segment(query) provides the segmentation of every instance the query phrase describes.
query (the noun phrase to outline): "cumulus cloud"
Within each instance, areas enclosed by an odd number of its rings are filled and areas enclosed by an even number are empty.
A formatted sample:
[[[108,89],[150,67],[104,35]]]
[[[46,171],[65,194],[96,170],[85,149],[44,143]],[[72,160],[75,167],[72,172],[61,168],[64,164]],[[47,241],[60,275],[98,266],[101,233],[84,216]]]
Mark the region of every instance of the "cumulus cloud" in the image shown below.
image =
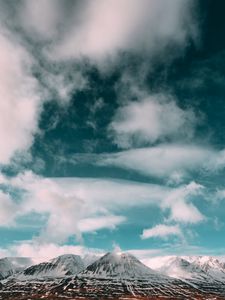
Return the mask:
[[[167,1],[143,0],[139,1],[135,0],[98,0],[94,2],[90,0],[86,0],[80,6],[79,15],[75,12],[70,25],[67,29],[66,33],[58,43],[57,41],[51,50],[55,57],[61,59],[65,59],[78,58],[82,56],[86,56],[92,59],[97,60],[110,56],[114,56],[121,51],[138,51],[145,52],[149,55],[152,55],[163,50],[170,44],[175,44],[183,47],[188,38],[196,39],[196,28],[194,24],[192,12],[193,6],[193,1]]]
[[[13,155],[18,151],[22,151],[28,149],[31,145],[33,141],[33,135],[36,131],[38,126],[38,119],[41,107],[41,102],[39,86],[37,81],[32,75],[31,70],[33,63],[32,59],[28,53],[21,44],[17,41],[7,32],[0,32],[0,46],[1,50],[0,63],[0,137],[2,145],[0,151],[0,164],[8,164]]]
[[[36,264],[42,262],[47,261],[61,255],[68,254],[72,254],[79,255],[84,258],[86,255],[94,257],[99,257],[104,254],[104,251],[96,248],[94,249],[76,245],[77,246],[71,245],[59,245],[51,243],[43,243],[41,244],[34,241],[24,241],[18,244],[12,245],[8,248],[0,249],[0,257],[10,256],[27,257],[31,258],[35,265]]]
[[[56,12],[60,11],[55,5],[60,1],[50,1],[42,0],[40,1],[23,1],[19,3],[10,5],[0,2],[1,11],[0,16],[0,45],[1,49],[0,64],[0,137],[2,144],[0,151],[0,164],[9,164],[13,156],[19,152],[29,149],[33,142],[34,135],[38,130],[38,124],[43,102],[55,93],[57,99],[62,100],[62,103],[68,102],[73,91],[78,89],[82,89],[86,83],[81,71],[65,67],[65,71],[56,73],[57,67],[49,65],[48,71],[43,67],[46,64],[42,62],[43,66],[39,65],[42,56],[37,46],[35,51],[30,51],[33,46],[32,42],[29,46],[23,35],[19,29],[21,25],[27,30],[42,35],[51,35],[53,30],[55,30],[56,16]],[[34,70],[41,73],[38,78],[33,74]],[[43,86],[40,79],[44,81],[47,86]],[[10,13],[15,15],[12,20]],[[17,31],[15,32],[13,27],[17,27]],[[7,21],[5,16],[8,16]]]
[[[119,107],[109,128],[114,138],[115,143],[120,147],[125,148],[129,148],[137,146],[141,146],[150,144],[170,138],[178,138],[182,137],[189,138],[193,135],[194,129],[197,119],[193,111],[191,110],[184,110],[178,107],[175,101],[163,95],[153,95],[139,101],[130,102],[124,106]]]
[[[0,192],[0,226],[8,226],[12,225],[16,214],[19,207],[11,198],[9,195],[1,191]]]
[[[156,225],[155,227],[148,229],[144,229],[142,234],[141,237],[142,239],[146,239],[156,237],[162,238],[164,239],[169,237],[167,236],[177,236],[181,237],[182,236],[182,232],[179,226],[177,225],[169,225],[159,224],[161,225]]]
[[[170,210],[170,220],[173,220],[184,223],[197,223],[202,221],[206,218],[203,215],[193,203],[189,202],[190,197],[194,196],[198,196],[201,195],[204,187],[201,185],[194,182],[191,182],[190,184],[174,189],[162,204],[162,208],[165,209],[169,208]]]

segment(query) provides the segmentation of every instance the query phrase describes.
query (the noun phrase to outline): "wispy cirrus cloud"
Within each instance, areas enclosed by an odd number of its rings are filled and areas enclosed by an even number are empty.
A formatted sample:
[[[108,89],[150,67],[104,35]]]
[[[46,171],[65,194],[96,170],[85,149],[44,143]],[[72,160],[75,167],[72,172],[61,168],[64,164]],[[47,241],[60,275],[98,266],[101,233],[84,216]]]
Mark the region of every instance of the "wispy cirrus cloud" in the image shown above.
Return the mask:
[[[218,153],[217,151],[203,146],[171,143],[169,144],[160,144],[156,146],[143,148],[139,148],[127,150],[116,153],[99,155],[96,159],[96,163],[101,166],[115,166],[129,170],[133,170],[142,174],[158,178],[163,178],[167,180],[171,179],[176,181],[177,177],[178,182],[188,175],[191,171],[208,170],[208,166],[214,162],[218,158]]]
[[[109,215],[107,216],[101,216],[93,218],[89,218],[83,219],[79,222],[78,227],[81,232],[93,232],[103,228],[108,229],[114,229],[118,226],[126,221],[126,217],[122,216],[117,216]]]
[[[145,239],[157,237],[164,239],[168,238],[170,236],[175,236],[182,237],[182,232],[179,226],[177,225],[171,225],[159,224],[152,228],[146,229],[144,229],[142,234],[140,238]]]

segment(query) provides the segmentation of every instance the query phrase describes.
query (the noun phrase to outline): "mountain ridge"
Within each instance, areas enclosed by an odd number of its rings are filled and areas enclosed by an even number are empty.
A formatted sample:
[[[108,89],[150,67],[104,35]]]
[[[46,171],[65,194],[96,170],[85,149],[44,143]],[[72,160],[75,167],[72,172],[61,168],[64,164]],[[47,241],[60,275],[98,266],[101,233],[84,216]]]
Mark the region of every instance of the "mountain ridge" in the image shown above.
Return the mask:
[[[163,296],[166,299],[221,299],[225,300],[225,279],[223,275],[225,271],[224,263],[217,258],[198,256],[171,256],[166,259],[164,256],[164,266],[156,270],[145,265],[133,255],[128,252],[117,252],[113,251],[107,253],[88,266],[85,265],[84,259],[79,256],[71,254],[62,255],[48,261],[31,266],[18,273],[13,274],[4,280],[0,280],[0,299],[8,300],[14,299],[14,290],[19,295],[32,295],[33,299],[108,299],[132,299],[135,297],[143,297],[140,299],[158,299]],[[39,298],[35,298],[37,293]],[[28,299],[24,297],[20,299]]]

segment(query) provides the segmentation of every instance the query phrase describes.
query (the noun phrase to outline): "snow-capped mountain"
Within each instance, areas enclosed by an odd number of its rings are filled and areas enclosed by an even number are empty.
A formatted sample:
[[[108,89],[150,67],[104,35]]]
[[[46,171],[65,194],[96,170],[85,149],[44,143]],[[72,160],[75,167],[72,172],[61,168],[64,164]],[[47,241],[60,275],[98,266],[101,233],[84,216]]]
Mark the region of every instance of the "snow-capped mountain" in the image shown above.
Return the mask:
[[[213,279],[225,282],[225,266],[224,262],[221,262],[218,258],[209,256],[187,256],[183,258],[185,259],[193,265],[194,265],[204,271],[207,275],[212,277]]]
[[[158,271],[171,277],[183,279],[202,279],[207,278],[211,280],[219,280],[225,282],[225,263],[217,258],[209,256],[163,256],[161,257],[157,257],[144,260],[144,263],[151,268]]]
[[[61,277],[65,276],[74,275],[78,273],[84,269],[84,264],[80,256],[71,254],[67,254],[69,255],[62,255],[53,259],[48,262],[44,262],[36,265],[34,265],[26,269],[19,275],[19,279],[23,279],[23,277],[27,278],[28,277],[32,278],[49,277]]]
[[[225,291],[225,282],[220,275],[224,272],[224,264],[217,259],[209,257],[177,257],[175,256],[165,257],[159,262],[160,266],[160,272],[149,268],[132,255],[128,253],[119,253],[113,252],[106,254],[84,269],[84,264],[81,258],[75,255],[63,255],[51,260],[51,261],[32,266],[19,273],[1,281],[0,286],[0,299],[14,299],[15,293],[23,299],[34,298],[38,295],[38,299],[42,298],[51,299],[129,299],[141,297],[141,299],[156,299],[160,298],[167,299],[224,299]],[[217,271],[217,277],[213,276],[216,269]]]
[[[104,255],[98,256],[94,254],[86,254],[86,256],[85,254],[83,258],[82,256],[82,259],[84,263],[85,267],[86,267],[92,264],[96,261],[102,256]]]
[[[190,262],[182,257],[178,257],[174,256],[175,257],[169,257],[167,261],[163,263],[165,264],[159,268],[157,268],[158,271],[166,275],[174,278],[183,279],[197,279],[202,280],[207,279],[208,276],[204,270],[199,266],[195,264]]]
[[[191,286],[186,283],[159,273],[149,268],[143,264],[135,257],[129,253],[121,253],[111,252],[113,253],[108,253],[90,265],[83,271],[76,276],[65,278],[59,284],[52,288],[51,295],[53,298],[57,296],[73,299],[81,299],[79,298],[89,299],[93,298],[100,299],[131,299],[141,297],[141,299],[157,299],[162,297],[166,299],[171,299],[171,296],[178,295],[180,299],[192,299],[195,293],[197,297],[201,292],[197,291],[195,287]],[[192,298],[184,298],[190,294]]]
[[[160,277],[161,275],[155,271],[149,268],[140,262],[137,258],[132,255],[128,253],[119,253],[111,252],[113,253],[108,253],[87,267],[80,275],[84,276],[100,278],[126,278],[130,279],[135,278],[141,278]]]
[[[8,277],[25,269],[33,264],[32,259],[24,257],[7,257],[0,259],[0,280]]]
[[[65,273],[66,271],[65,275],[72,275],[77,274],[85,268],[83,260],[79,255],[75,255],[71,254],[68,255],[64,254],[66,255],[62,255],[51,260],[51,263],[59,269],[61,268]]]

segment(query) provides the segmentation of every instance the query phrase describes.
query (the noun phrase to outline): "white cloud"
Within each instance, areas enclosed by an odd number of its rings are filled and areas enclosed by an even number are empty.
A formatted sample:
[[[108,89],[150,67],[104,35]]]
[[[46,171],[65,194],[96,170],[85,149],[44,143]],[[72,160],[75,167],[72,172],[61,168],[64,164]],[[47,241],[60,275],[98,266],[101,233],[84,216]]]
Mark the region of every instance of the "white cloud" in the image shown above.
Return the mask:
[[[191,201],[193,196],[201,194],[203,187],[195,183],[174,188],[151,184],[147,184],[130,181],[96,178],[43,178],[30,172],[24,172],[13,178],[3,178],[3,183],[26,191],[23,195],[22,200],[18,206],[17,212],[12,213],[12,217],[25,216],[34,212],[45,216],[46,224],[44,221],[38,240],[41,242],[64,242],[71,236],[76,235],[78,239],[81,239],[82,232],[93,232],[104,228],[109,229],[114,229],[121,224],[126,221],[126,212],[128,208],[157,206],[164,212],[169,215],[169,220],[184,223],[196,223],[202,221],[204,217]]]
[[[18,12],[20,24],[22,25],[25,31],[31,35],[37,36],[43,39],[53,39],[55,38],[59,28],[58,28],[62,15],[60,11],[64,8],[60,5],[60,1],[56,0],[41,0],[37,1],[33,0],[24,0],[20,6]]]
[[[205,167],[208,172],[212,172],[219,171],[223,169],[224,169],[225,165],[225,150],[223,149],[219,151],[217,151],[217,152],[214,157],[214,158],[208,161]]]
[[[183,46],[189,37],[196,38],[196,31],[192,16],[193,1],[174,0],[173,2],[166,0],[106,0],[95,0],[97,1],[85,0],[79,8],[79,15],[76,6],[73,18],[71,18],[71,26],[67,28],[66,34],[62,36],[61,40],[53,48],[56,57],[62,59],[78,58],[82,56],[87,56],[95,60],[105,58],[110,55],[114,56],[120,51],[128,50],[135,51],[144,51],[151,55],[157,52],[164,50],[169,43]]]
[[[13,245],[7,249],[0,250],[0,256],[7,256],[11,256],[28,257],[32,258],[34,263],[38,263],[49,260],[58,256],[65,254],[71,254],[80,255],[82,258],[86,255],[92,255],[97,257],[104,254],[103,250],[99,249],[85,248],[84,246],[76,245],[77,246],[71,245],[59,245],[51,243],[36,243],[35,241],[31,242],[24,241],[17,245]]]
[[[205,218],[199,210],[189,201],[190,197],[194,196],[198,196],[201,195],[204,187],[194,182],[189,183],[191,184],[177,188],[172,191],[171,192],[167,198],[166,197],[160,206],[164,209],[170,208],[170,219],[173,220],[184,223],[197,223],[203,221]]]
[[[162,95],[153,95],[139,101],[130,102],[124,106],[119,107],[109,128],[116,144],[120,147],[125,148],[130,148],[134,146],[139,146],[151,144],[161,140],[165,140],[167,138],[178,138],[183,137],[187,138],[193,135],[194,128],[197,120],[192,110],[183,110],[177,106],[174,100]]]
[[[188,174],[190,171],[202,169],[207,165],[209,161],[214,160],[216,155],[216,151],[199,146],[179,144],[161,144],[161,145],[153,147],[134,149],[124,151],[108,155],[101,155],[97,160],[97,164],[104,166],[115,166],[126,169],[134,170],[142,174],[157,177],[166,178],[174,180],[178,177],[178,182],[181,181],[182,177]]]
[[[149,267],[155,270],[159,269],[164,266],[165,266],[167,262],[168,264],[168,261],[174,258],[175,256],[168,256],[164,255],[166,256],[162,256],[150,257],[150,255],[147,259],[147,257],[143,259],[142,260],[143,263]]]
[[[74,71],[72,81],[67,81],[68,71],[56,73],[59,71],[57,63],[49,64],[53,71],[46,72],[44,64],[49,62],[49,58],[59,57],[63,59],[87,56],[96,59],[110,55],[114,56],[120,50],[144,50],[150,54],[157,52],[169,43],[183,44],[189,36],[194,36],[194,31],[189,24],[193,24],[191,14],[191,5],[182,0],[174,0],[172,5],[168,0],[143,0],[139,1],[135,0],[110,0],[84,1],[70,7],[57,0],[25,0],[18,4],[2,4],[1,25],[11,29],[11,34],[4,32],[0,33],[1,56],[0,61],[0,138],[5,144],[0,150],[0,163],[8,164],[15,153],[26,150],[32,145],[34,133],[38,131],[38,120],[42,106],[42,97],[38,83],[32,74],[32,67],[35,63],[37,68],[40,60],[45,57],[39,70],[48,86],[49,91],[56,93],[56,98],[68,102],[74,89],[81,89],[86,85],[86,81],[79,70]],[[13,31],[15,27],[19,29],[23,28],[31,37],[35,37],[37,44],[34,51],[38,57],[38,60],[26,51],[27,44],[19,42],[25,37]],[[11,16],[12,12],[16,14],[13,22],[9,22],[5,16]],[[159,16],[163,22],[158,23]],[[68,19],[66,16],[69,10]],[[32,48],[33,44],[28,46]]]
[[[120,224],[126,220],[125,216],[121,215],[121,211],[129,207],[156,205],[154,204],[167,196],[169,188],[159,186],[119,180],[69,178],[44,178],[37,176],[30,172],[26,172],[8,180],[8,184],[27,191],[23,198],[20,209],[20,215],[26,215],[32,212],[47,215],[47,224],[43,226],[39,239],[41,241],[64,242],[70,236],[76,234],[77,238],[81,238],[81,232],[93,231],[105,228],[114,229]]]
[[[0,226],[8,226],[13,224],[14,219],[19,207],[10,197],[9,195],[1,191],[0,192]]]
[[[93,232],[100,229],[104,228],[109,229],[115,229],[117,225],[119,225],[127,220],[126,219],[124,216],[115,216],[109,215],[107,216],[100,216],[93,218],[89,218],[83,219],[79,222],[78,227],[79,228],[81,232]]]
[[[148,229],[144,229],[142,234],[141,237],[142,239],[146,239],[156,237],[162,238],[164,239],[168,237],[169,236],[173,235],[177,236],[182,237],[182,232],[179,226],[177,225],[169,225],[159,224],[161,225],[156,225],[155,227]]]
[[[33,139],[33,134],[37,131],[39,114],[41,107],[41,102],[39,88],[37,82],[31,73],[31,69],[33,62],[31,58],[24,48],[8,33],[4,32],[5,33],[0,32],[0,46],[1,50],[0,63],[0,138],[1,142],[0,155],[0,163],[5,164],[9,163],[13,155],[18,151],[22,151],[27,149],[31,146]]]
[[[157,249],[131,249],[126,251],[129,252],[133,254],[133,255],[137,257],[141,260],[148,259],[149,257],[153,257],[157,255],[157,256],[161,254],[163,251],[160,247],[160,249],[155,248]]]
[[[60,104],[64,105],[68,103],[71,99],[72,95],[75,91],[79,91],[84,89],[84,88],[88,86],[88,81],[79,69],[75,67],[71,70],[65,66],[61,71],[60,73],[49,72],[49,70],[42,70],[42,74],[41,75],[44,81],[50,98],[54,95],[54,97]]]

